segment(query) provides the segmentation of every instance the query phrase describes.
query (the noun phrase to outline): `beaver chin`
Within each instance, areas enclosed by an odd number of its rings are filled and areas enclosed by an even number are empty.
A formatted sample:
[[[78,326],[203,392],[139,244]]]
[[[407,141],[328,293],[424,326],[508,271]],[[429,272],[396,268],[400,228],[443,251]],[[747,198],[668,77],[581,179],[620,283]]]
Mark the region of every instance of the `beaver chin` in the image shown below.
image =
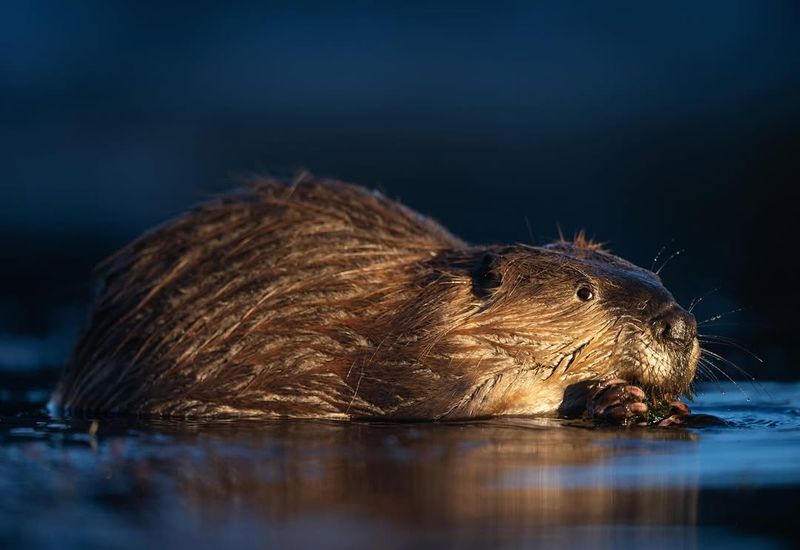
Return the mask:
[[[688,392],[695,375],[700,355],[700,343],[695,336],[688,343],[660,342],[655,339],[640,336],[631,346],[633,351],[624,355],[617,363],[618,367],[614,376],[625,380],[632,384],[643,388],[655,402],[675,400]]]

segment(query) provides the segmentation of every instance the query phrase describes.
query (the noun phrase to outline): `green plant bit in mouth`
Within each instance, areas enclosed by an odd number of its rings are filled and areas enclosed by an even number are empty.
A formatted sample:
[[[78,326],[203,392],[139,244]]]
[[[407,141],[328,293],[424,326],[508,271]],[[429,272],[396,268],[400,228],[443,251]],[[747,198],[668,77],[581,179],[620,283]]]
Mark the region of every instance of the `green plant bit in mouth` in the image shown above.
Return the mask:
[[[654,402],[649,400],[645,403],[648,405],[648,410],[646,414],[646,422],[648,426],[657,425],[661,422],[669,417],[673,414],[673,404],[669,401],[664,401]]]

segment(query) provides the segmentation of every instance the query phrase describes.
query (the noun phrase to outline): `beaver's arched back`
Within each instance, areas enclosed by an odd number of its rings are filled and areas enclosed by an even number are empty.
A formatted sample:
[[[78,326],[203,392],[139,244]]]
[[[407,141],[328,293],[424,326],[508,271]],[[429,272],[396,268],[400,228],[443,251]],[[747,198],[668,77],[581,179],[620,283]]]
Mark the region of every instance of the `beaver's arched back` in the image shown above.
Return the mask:
[[[302,416],[378,415],[418,397],[411,383],[405,393],[390,389],[392,381],[419,350],[405,344],[406,354],[396,354],[397,372],[385,367],[381,381],[364,371],[388,335],[426,345],[419,330],[435,320],[403,317],[404,308],[419,296],[420,265],[444,251],[465,250],[465,244],[432,221],[376,193],[354,185],[303,178],[290,185],[275,181],[255,181],[245,190],[200,207],[147,234],[108,259],[102,267],[103,284],[84,333],[54,395],[52,404],[76,410],[166,414],[268,414]],[[397,334],[397,323],[406,323],[415,336]],[[436,378],[418,375],[420,389]]]

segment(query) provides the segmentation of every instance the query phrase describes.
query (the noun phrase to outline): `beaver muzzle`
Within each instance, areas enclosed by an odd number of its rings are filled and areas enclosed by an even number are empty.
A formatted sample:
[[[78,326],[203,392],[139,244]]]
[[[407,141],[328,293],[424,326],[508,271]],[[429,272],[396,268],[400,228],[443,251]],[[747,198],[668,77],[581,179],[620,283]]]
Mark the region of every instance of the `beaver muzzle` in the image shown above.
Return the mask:
[[[676,304],[672,304],[666,311],[652,319],[651,324],[650,322],[654,337],[662,343],[680,348],[691,348],[693,343],[697,336],[697,323],[695,318],[692,314]]]

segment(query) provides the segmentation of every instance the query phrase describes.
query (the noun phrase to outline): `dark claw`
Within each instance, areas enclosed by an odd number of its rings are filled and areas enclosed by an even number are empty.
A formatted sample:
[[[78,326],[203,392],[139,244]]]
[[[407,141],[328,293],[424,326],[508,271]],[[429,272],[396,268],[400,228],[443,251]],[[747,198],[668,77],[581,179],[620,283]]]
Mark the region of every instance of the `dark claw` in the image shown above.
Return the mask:
[[[675,415],[686,415],[691,413],[689,407],[684,403],[680,401],[675,401],[670,404],[670,414]]]
[[[691,412],[688,406],[684,403],[680,401],[674,401],[670,403],[669,417],[668,416],[657,423],[657,427],[663,427],[677,425],[686,425],[688,419],[691,415]]]
[[[643,401],[646,397],[645,392],[640,388],[636,386],[629,385],[625,387],[625,391],[632,396],[638,399]]]
[[[644,403],[645,393],[641,388],[628,384],[625,380],[615,379],[600,384],[588,400],[586,412],[587,416],[598,421],[623,425],[629,425],[643,421],[648,410],[648,406]]]

